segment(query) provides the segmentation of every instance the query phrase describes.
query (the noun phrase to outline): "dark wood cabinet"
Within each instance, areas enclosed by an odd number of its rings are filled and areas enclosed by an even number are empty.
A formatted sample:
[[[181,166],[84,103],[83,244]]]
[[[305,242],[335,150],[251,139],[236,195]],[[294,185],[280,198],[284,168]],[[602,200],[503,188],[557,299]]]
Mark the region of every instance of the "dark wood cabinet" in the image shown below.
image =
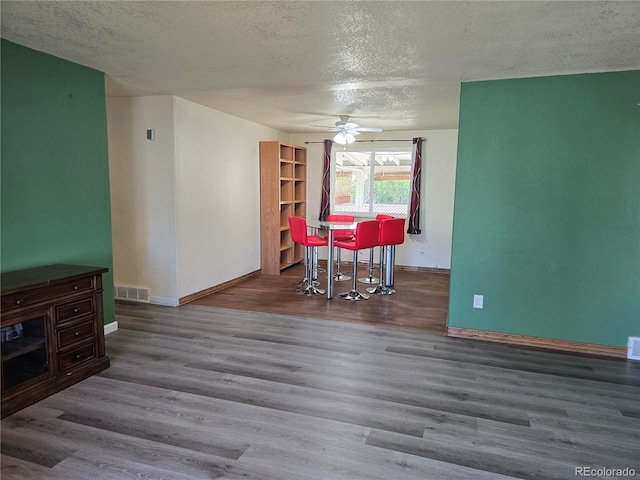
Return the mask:
[[[102,274],[109,270],[105,268],[59,264],[5,273],[1,277],[1,350],[2,418],[94,374],[109,367],[109,360],[105,353],[102,299]]]

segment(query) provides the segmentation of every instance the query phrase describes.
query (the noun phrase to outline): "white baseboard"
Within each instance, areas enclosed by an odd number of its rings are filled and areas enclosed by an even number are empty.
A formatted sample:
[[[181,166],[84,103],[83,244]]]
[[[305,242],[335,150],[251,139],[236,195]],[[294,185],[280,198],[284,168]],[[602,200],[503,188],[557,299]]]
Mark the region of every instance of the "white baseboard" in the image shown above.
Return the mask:
[[[176,298],[168,297],[150,296],[150,303],[158,305],[177,307],[179,304],[179,300]]]
[[[104,325],[104,334],[107,335],[114,332],[118,330],[118,325],[117,321],[115,321],[108,324]]]

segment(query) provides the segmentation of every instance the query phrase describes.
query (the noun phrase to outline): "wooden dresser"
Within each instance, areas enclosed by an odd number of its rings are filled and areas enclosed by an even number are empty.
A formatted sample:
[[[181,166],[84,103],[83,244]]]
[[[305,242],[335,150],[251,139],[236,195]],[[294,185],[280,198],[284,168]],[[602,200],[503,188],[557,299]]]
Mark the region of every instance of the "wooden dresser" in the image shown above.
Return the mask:
[[[109,367],[109,358],[105,355],[104,338],[102,290],[102,274],[109,270],[105,268],[57,264],[1,274],[1,357],[2,361],[1,376],[2,387],[1,416],[5,417],[39,400]]]

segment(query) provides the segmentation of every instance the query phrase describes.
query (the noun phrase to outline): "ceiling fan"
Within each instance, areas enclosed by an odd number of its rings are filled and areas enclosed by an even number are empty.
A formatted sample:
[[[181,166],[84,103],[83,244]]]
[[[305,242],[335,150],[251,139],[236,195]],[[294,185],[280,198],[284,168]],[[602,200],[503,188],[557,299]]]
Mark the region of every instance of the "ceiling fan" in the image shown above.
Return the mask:
[[[335,142],[343,145],[353,143],[355,140],[355,136],[360,134],[362,132],[382,132],[382,128],[372,127],[361,127],[355,123],[349,122],[349,115],[340,115],[340,120],[335,123],[335,127],[330,130],[338,132],[333,139]]]

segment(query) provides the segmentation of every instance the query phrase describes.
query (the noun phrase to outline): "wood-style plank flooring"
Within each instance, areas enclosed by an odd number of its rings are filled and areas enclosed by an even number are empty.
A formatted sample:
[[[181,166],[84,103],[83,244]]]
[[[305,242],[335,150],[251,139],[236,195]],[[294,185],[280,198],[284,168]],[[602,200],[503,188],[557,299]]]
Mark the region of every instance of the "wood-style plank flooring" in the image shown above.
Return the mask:
[[[281,275],[259,275],[239,284],[194,301],[193,304],[272,313],[289,314],[293,312],[301,316],[397,327],[427,332],[444,334],[446,330],[449,287],[449,274],[445,272],[420,272],[397,269],[393,278],[397,293],[393,295],[372,295],[370,299],[365,301],[353,302],[339,298],[339,293],[351,290],[351,281],[334,282],[334,299],[328,300],[326,296],[308,296],[297,294],[296,284],[304,275],[304,266],[299,264],[282,271]],[[358,278],[368,276],[367,265],[359,263],[358,270]],[[326,289],[326,273],[319,275],[321,282],[320,288]],[[357,282],[358,290],[364,293],[369,285]],[[351,264],[347,263],[342,267],[342,272],[351,272]]]
[[[555,353],[379,326],[190,304],[177,308],[117,303],[118,331],[107,336],[107,350],[112,367],[2,420],[1,480],[24,479],[172,479],[339,480],[573,479],[577,468],[631,468],[640,473],[640,363]]]

